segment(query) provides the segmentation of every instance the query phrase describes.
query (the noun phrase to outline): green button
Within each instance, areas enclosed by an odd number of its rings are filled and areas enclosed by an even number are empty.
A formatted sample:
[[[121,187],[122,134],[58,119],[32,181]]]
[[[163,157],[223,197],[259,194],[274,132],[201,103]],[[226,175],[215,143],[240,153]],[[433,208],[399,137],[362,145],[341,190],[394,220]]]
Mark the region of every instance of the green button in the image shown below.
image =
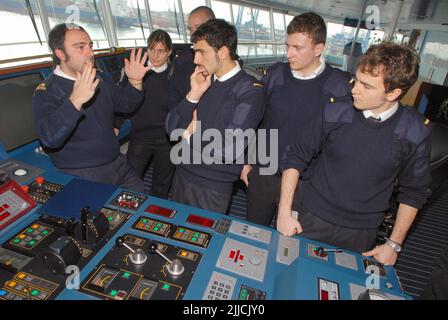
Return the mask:
[[[157,223],[157,225],[156,226],[160,228],[162,225],[161,223]]]
[[[32,296],[37,296],[39,293],[39,291],[37,290],[33,290],[31,293]]]
[[[15,239],[13,242],[17,244],[18,243],[22,240],[18,239]]]
[[[170,285],[166,284],[163,284],[162,289],[163,290],[168,291],[170,289]]]
[[[27,232],[30,233],[34,232],[34,229],[30,228],[29,229],[28,227]]]
[[[147,219],[142,219],[141,221],[146,224],[148,221]]]
[[[111,296],[114,297],[119,293],[115,290],[112,290],[110,293]]]
[[[44,230],[42,233],[42,235],[46,235],[50,232],[48,230]]]
[[[129,272],[125,272],[123,275],[123,279],[124,278],[128,279],[130,277],[130,273]]]
[[[32,240],[30,241],[29,242],[28,244],[32,246],[37,242],[34,240]]]
[[[196,237],[192,237],[192,241],[197,241],[197,238]]]
[[[156,227],[155,226],[154,231],[158,231],[159,229],[160,228]]]
[[[113,220],[113,217],[108,217],[108,220],[111,221]]]
[[[200,234],[196,232],[194,235],[195,237],[199,237],[200,235]]]
[[[179,230],[180,233],[184,233],[185,229],[181,228]]]

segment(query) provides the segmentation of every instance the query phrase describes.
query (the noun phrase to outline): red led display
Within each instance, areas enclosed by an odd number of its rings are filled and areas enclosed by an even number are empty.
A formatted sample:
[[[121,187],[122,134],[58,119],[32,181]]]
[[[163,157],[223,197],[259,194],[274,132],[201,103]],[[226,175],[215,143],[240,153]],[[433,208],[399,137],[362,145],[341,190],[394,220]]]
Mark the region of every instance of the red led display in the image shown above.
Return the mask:
[[[150,213],[168,218],[171,218],[175,216],[176,210],[166,208],[154,205],[150,205],[145,211],[149,213]]]
[[[215,220],[210,219],[194,215],[190,214],[187,219],[186,221],[191,224],[202,226],[202,227],[213,228],[213,226],[215,222]]]

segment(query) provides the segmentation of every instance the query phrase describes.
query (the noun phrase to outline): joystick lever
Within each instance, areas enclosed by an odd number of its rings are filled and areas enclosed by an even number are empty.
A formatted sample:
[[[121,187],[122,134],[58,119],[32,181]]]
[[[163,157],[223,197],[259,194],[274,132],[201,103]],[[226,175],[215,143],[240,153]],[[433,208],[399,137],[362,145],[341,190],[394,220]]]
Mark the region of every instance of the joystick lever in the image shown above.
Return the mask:
[[[116,239],[116,243],[117,247],[124,247],[128,249],[131,252],[130,257],[131,262],[137,265],[139,265],[145,263],[147,259],[147,255],[145,254],[143,250],[139,249],[135,250],[130,247],[125,241],[123,237],[119,237]]]
[[[171,260],[164,255],[163,253],[158,250],[157,244],[153,243],[151,243],[149,248],[149,252],[152,254],[156,253],[169,263],[168,264],[167,269],[170,274],[175,276],[179,275],[183,273],[185,268],[184,267],[181,261],[178,259]]]
[[[87,243],[88,241],[88,222],[89,208],[88,206],[81,209],[81,222],[82,226],[81,227],[82,237],[82,241],[83,243]]]

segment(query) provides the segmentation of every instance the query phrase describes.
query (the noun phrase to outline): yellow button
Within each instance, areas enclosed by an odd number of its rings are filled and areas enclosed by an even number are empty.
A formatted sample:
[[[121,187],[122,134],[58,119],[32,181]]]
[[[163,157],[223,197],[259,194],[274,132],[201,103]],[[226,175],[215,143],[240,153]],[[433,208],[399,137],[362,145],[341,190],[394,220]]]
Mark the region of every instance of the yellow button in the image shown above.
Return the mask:
[[[186,251],[182,251],[181,254],[181,256],[185,257],[185,255],[186,257],[188,253]]]
[[[18,284],[16,282],[12,281],[10,282],[9,282],[8,286],[12,288],[16,286]]]
[[[23,234],[19,235],[20,240],[21,239],[24,239],[26,236]]]
[[[26,276],[26,274],[22,273],[20,273],[17,277],[20,279],[24,279]]]
[[[31,226],[33,227],[31,228],[35,229],[39,228],[39,225],[37,224],[35,224]]]

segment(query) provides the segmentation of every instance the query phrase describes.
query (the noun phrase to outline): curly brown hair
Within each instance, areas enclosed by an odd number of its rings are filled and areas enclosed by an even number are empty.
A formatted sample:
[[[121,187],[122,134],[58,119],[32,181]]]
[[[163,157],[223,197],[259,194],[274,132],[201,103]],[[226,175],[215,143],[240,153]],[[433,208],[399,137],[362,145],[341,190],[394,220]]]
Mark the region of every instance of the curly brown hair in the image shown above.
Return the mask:
[[[401,89],[402,92],[398,99],[404,96],[412,85],[417,81],[419,73],[419,63],[420,59],[416,51],[412,48],[392,43],[385,42],[378,45],[372,45],[361,58],[357,68],[360,72],[369,74],[376,77],[381,74],[384,80],[384,86],[387,94],[395,89]]]

